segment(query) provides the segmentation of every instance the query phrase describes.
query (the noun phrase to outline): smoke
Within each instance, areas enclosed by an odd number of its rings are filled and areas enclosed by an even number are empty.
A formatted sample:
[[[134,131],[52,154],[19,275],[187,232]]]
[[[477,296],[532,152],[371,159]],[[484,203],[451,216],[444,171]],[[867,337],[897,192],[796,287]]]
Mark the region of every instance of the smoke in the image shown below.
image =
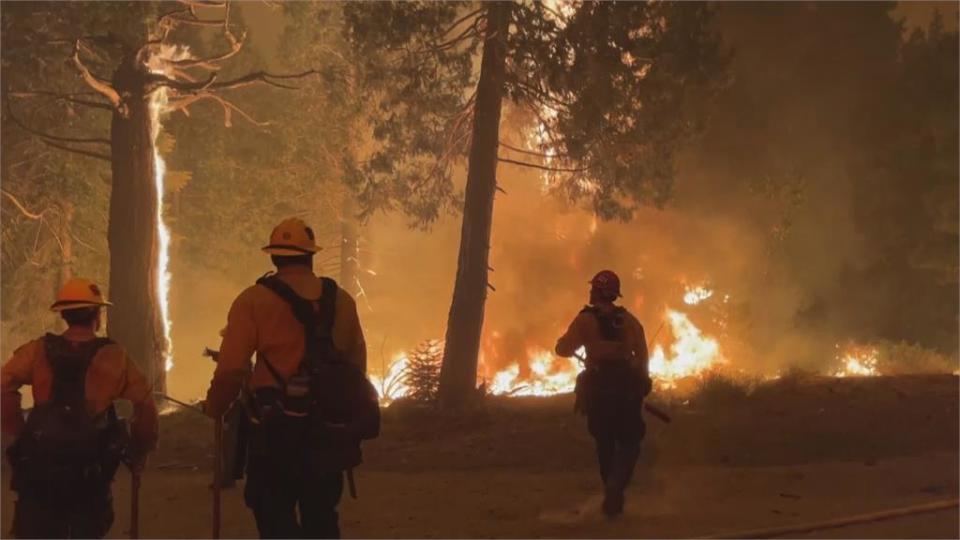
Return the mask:
[[[663,345],[670,343],[669,327],[659,331],[666,308],[681,310],[707,335],[716,337],[732,368],[767,373],[793,365],[824,371],[835,364],[836,345],[850,341],[906,340],[953,355],[956,350],[956,280],[941,287],[909,266],[899,270],[898,246],[884,243],[901,229],[920,238],[922,212],[889,214],[874,194],[887,189],[892,201],[921,189],[907,181],[926,174],[915,156],[894,179],[882,159],[899,151],[894,134],[917,124],[896,107],[896,69],[903,35],[884,5],[724,4],[718,23],[725,41],[734,52],[731,85],[711,108],[707,131],[678,157],[675,195],[665,208],[641,208],[631,222],[598,222],[589,211],[545,193],[539,171],[501,163],[494,211],[490,283],[481,353],[488,373],[518,361],[522,373],[534,351],[549,350],[587,300],[589,278],[602,268],[616,271],[623,281],[623,302],[645,325],[648,337]],[[371,370],[378,373],[396,354],[444,335],[456,269],[460,217],[444,217],[427,232],[408,228],[406,217],[376,214],[361,230],[360,266],[364,295],[358,299]],[[271,267],[250,245],[251,257],[231,269],[228,276],[174,262],[172,313],[178,362],[169,379],[176,395],[199,395],[208,383],[212,365],[198,355],[204,345],[215,345],[233,297]],[[690,285],[711,288],[713,295],[693,307],[682,300]],[[518,129],[506,117],[504,132]],[[196,350],[196,359],[183,358]]]

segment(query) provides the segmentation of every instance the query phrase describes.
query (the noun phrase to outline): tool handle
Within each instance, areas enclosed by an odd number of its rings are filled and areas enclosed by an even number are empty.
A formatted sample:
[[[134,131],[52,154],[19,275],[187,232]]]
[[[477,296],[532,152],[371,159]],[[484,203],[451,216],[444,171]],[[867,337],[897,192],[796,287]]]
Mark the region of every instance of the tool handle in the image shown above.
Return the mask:
[[[215,419],[214,434],[215,445],[214,458],[214,465],[213,494],[212,531],[211,538],[216,539],[220,539],[221,511],[222,460],[223,436],[223,422],[222,418]]]
[[[141,480],[141,474],[136,472],[131,475],[131,514],[130,537],[132,539],[139,539],[139,495]]]
[[[648,403],[644,403],[644,409],[662,421],[666,423],[671,423],[671,417],[667,414],[658,408]]]
[[[354,469],[350,468],[345,471],[349,492],[352,499],[357,499],[357,493],[353,470]]]

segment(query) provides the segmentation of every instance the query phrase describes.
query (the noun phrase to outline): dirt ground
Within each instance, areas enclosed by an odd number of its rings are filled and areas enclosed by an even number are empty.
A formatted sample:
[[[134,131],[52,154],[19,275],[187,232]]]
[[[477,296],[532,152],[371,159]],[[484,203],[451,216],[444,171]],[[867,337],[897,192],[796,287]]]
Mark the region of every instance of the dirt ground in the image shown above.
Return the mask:
[[[456,417],[399,403],[385,411],[382,437],[365,445],[365,464],[357,472],[359,500],[344,499],[341,509],[343,534],[354,538],[427,537],[611,537],[694,537],[815,521],[958,497],[958,400],[958,378],[953,376],[907,376],[859,379],[792,378],[761,386],[747,396],[734,391],[705,392],[688,400],[658,398],[674,417],[670,425],[648,417],[648,435],[624,516],[609,522],[599,512],[600,494],[592,447],[582,418],[571,414],[571,397],[491,399],[480,408]],[[162,417],[162,444],[144,477],[141,504],[141,536],[155,538],[201,538],[210,536],[211,423],[191,412],[178,412]],[[912,517],[822,531],[795,537],[818,538],[957,538],[960,533],[960,513],[956,508]],[[224,491],[223,537],[255,538],[256,527],[242,502],[242,486]],[[129,522],[129,477],[124,471],[115,482],[117,520],[110,537],[124,538]],[[6,489],[8,469],[4,469],[3,531],[9,531],[13,497]]]

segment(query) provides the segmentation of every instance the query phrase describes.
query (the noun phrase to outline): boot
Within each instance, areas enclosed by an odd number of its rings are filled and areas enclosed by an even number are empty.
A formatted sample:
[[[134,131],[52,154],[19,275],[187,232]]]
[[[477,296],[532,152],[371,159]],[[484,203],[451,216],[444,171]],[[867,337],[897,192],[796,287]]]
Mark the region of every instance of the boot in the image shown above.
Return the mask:
[[[623,491],[613,488],[607,488],[605,491],[605,496],[602,505],[603,514],[609,519],[613,519],[623,513],[624,499]]]

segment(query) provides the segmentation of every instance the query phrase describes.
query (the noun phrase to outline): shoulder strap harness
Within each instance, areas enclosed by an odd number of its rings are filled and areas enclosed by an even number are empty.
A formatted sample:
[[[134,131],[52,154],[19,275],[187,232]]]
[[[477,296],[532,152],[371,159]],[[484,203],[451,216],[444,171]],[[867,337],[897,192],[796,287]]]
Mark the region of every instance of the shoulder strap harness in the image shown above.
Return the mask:
[[[51,402],[57,405],[69,407],[77,407],[81,410],[85,403],[85,384],[88,368],[100,349],[115,342],[108,338],[99,338],[86,342],[73,342],[61,336],[48,333],[43,339],[46,359],[50,366],[53,374],[53,381],[51,397]],[[113,413],[112,405],[108,410],[108,414]]]
[[[593,306],[585,306],[580,313],[590,313],[597,319],[601,335],[607,340],[614,341],[623,341],[622,331],[625,324],[624,318],[626,311],[622,306],[615,306],[613,310],[608,313],[604,313],[599,309]]]
[[[296,319],[304,327],[305,347],[304,357],[299,370],[309,370],[318,359],[322,357],[329,359],[329,354],[334,350],[332,342],[332,331],[335,317],[337,285],[332,278],[322,277],[322,292],[320,298],[315,300],[306,299],[297,294],[289,285],[274,274],[267,274],[257,280],[257,284],[266,287],[286,302],[290,307]],[[261,356],[272,375],[283,388],[287,385],[276,369],[265,356]]]

